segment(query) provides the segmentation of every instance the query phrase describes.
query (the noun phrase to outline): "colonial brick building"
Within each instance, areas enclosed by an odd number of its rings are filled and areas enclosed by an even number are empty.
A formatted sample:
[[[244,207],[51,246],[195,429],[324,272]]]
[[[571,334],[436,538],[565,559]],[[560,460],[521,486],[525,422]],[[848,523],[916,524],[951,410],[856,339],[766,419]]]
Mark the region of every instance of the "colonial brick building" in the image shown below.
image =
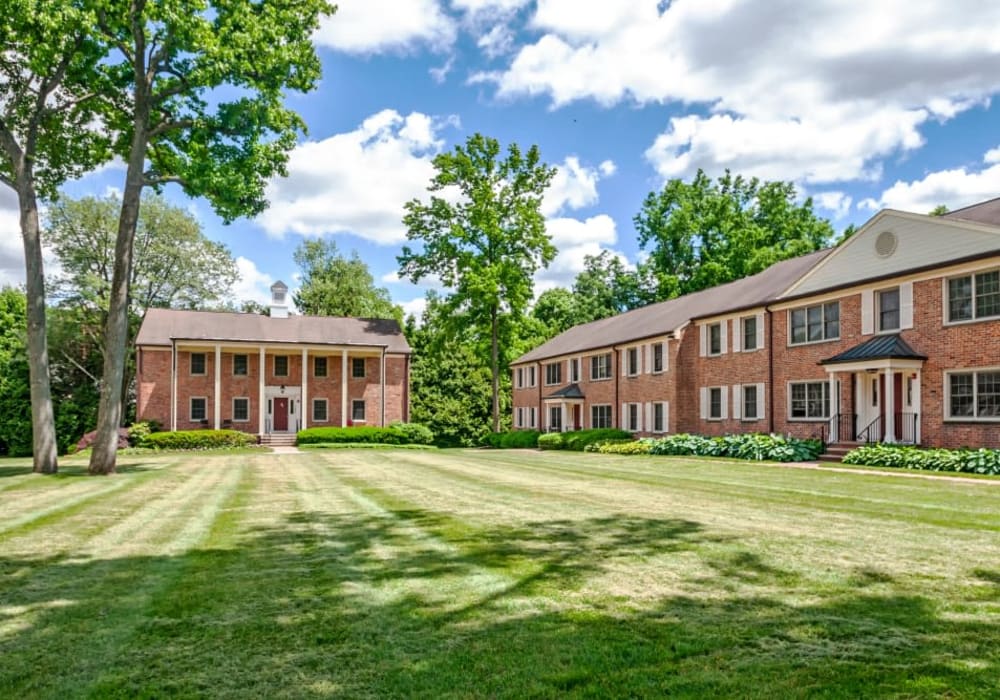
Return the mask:
[[[1000,446],[1000,198],[936,218],[884,209],[842,245],[776,264],[756,276],[574,327],[513,362],[513,426],[551,431],[616,426],[647,436],[680,431],[712,435],[741,432],[776,432],[843,443],[877,441],[944,446]]]
[[[272,288],[271,315],[149,309],[137,337],[137,419],[158,421],[165,429],[230,428],[259,435],[265,441],[276,435],[291,435],[307,427],[361,425],[382,426],[396,420],[408,421],[410,349],[396,320],[289,315],[286,286],[279,281]]]

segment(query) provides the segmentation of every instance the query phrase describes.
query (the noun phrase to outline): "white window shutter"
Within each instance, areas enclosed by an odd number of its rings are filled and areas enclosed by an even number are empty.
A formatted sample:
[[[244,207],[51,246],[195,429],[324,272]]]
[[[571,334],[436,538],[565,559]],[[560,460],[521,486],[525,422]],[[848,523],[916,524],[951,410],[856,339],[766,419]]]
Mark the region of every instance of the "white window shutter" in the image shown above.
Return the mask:
[[[721,419],[728,419],[728,387],[723,385],[720,389],[721,391]]]
[[[669,369],[668,365],[669,347],[669,341],[663,341],[662,346],[662,365],[663,371],[667,371]]]
[[[913,328],[913,282],[906,282],[900,285],[900,329],[909,329]]]
[[[700,356],[703,357],[707,355],[707,326],[703,324],[699,326],[700,334]]]
[[[628,372],[627,359],[627,350],[623,349],[620,351],[620,355],[621,375],[626,377]]]
[[[861,294],[861,331],[863,335],[869,335],[874,333],[874,292],[871,290],[864,290]]]
[[[627,404],[622,402],[621,407],[621,411],[619,419],[619,424],[621,429],[628,430],[627,419]]]
[[[741,419],[742,415],[742,386],[737,384],[732,386],[732,415],[733,419]]]
[[[708,418],[708,387],[700,387],[700,417],[703,421]]]
[[[662,428],[664,432],[669,432],[669,402],[663,402],[663,424]]]
[[[765,383],[756,383],[757,418],[762,420],[765,416],[765,406],[764,393]]]
[[[646,432],[652,432],[653,428],[655,427],[653,423],[653,403],[648,401],[645,405],[646,427]]]
[[[756,348],[760,349],[764,347],[764,312],[759,312],[756,316]]]
[[[742,352],[742,341],[743,337],[742,328],[742,319],[738,318],[732,319],[733,329],[733,353]]]
[[[653,344],[649,343],[644,346],[645,363],[644,368],[644,373],[648,374],[652,372],[653,368]]]
[[[729,321],[723,320],[720,324],[720,354],[726,354],[728,350],[728,335]]]

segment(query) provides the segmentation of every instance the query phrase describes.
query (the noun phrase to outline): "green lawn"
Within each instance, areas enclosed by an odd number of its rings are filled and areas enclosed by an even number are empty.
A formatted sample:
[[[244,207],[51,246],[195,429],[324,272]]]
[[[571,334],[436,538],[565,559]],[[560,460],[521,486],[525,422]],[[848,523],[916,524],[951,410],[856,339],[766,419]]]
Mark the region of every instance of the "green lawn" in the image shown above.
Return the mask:
[[[30,475],[25,461],[0,461],[0,698],[228,696],[237,697],[642,696],[835,697],[1000,697],[1000,485],[672,459],[536,452],[323,450],[291,455],[262,454],[133,456],[120,476],[90,479],[72,465],[56,478]]]

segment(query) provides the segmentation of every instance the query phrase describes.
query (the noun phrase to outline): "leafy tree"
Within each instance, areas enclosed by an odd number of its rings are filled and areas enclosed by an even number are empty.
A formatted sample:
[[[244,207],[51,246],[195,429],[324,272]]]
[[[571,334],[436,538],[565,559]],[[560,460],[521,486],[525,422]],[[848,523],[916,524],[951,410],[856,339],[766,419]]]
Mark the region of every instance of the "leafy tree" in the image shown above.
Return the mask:
[[[302,273],[301,283],[298,291],[293,294],[296,307],[304,314],[372,318],[394,318],[401,322],[403,314],[401,307],[393,304],[387,289],[376,287],[368,266],[354,251],[349,258],[340,254],[334,241],[321,239],[305,240],[295,249],[294,258]]]
[[[34,471],[53,474],[57,469],[56,440],[49,373],[43,264],[38,205],[39,197],[54,197],[61,184],[110,158],[109,141],[100,128],[101,118],[109,113],[109,102],[97,99],[109,86],[99,66],[104,53],[103,45],[89,33],[96,20],[87,3],[58,0],[9,0],[0,14],[0,162],[0,182],[17,192],[25,258],[27,299],[27,340]]]
[[[523,154],[517,144],[511,144],[502,158],[499,142],[477,133],[452,151],[437,155],[433,162],[437,172],[428,189],[432,193],[428,203],[415,199],[407,203],[404,219],[408,240],[422,244],[419,251],[406,245],[398,259],[402,276],[414,282],[434,275],[453,291],[446,300],[449,324],[453,327],[459,318],[470,329],[479,348],[487,348],[492,379],[492,419],[494,432],[500,428],[500,372],[506,374],[518,325],[532,298],[534,272],[550,263],[556,252],[548,235],[540,208],[541,199],[556,170],[542,163],[536,145]]]
[[[810,198],[798,204],[794,185],[784,182],[760,182],[757,178],[747,179],[727,173],[714,182],[700,170],[690,183],[675,179],[668,182],[662,191],[649,193],[634,220],[641,246],[650,250],[649,260],[643,266],[654,282],[655,299],[661,300],[700,290],[758,273],[778,261],[808,253],[829,244],[834,232],[829,222],[815,215]]]
[[[285,90],[307,91],[314,88],[321,70],[311,39],[321,16],[336,9],[324,0],[206,0],[195,5],[185,0],[134,0],[128,3],[99,0],[96,25],[102,38],[118,49],[107,57],[105,68],[123,88],[114,95],[119,109],[106,116],[106,124],[115,136],[115,150],[126,163],[105,339],[106,347],[97,435],[90,463],[90,473],[103,474],[114,472],[121,405],[118,396],[123,377],[128,331],[129,282],[132,276],[135,234],[143,189],[178,182],[190,197],[205,196],[225,221],[261,212],[266,205],[264,189],[269,177],[285,174],[287,155],[305,126],[299,115],[283,105]]]
[[[577,299],[572,291],[563,288],[557,287],[544,291],[536,300],[532,310],[532,317],[543,325],[545,337],[552,337],[581,322],[578,310]]]
[[[0,454],[11,454],[18,455],[31,453],[31,413],[26,411],[25,397],[30,397],[30,386],[25,380],[28,374],[26,364],[26,317],[27,301],[24,292],[7,285],[0,290]]]
[[[931,216],[943,216],[949,212],[949,208],[943,204],[939,204],[930,211],[928,215]]]
[[[627,269],[620,257],[608,251],[602,251],[598,256],[585,256],[584,269],[574,281],[573,290],[577,303],[578,322],[587,322],[604,318],[638,307],[655,300],[653,293],[648,288],[651,284],[642,277],[642,272]]]

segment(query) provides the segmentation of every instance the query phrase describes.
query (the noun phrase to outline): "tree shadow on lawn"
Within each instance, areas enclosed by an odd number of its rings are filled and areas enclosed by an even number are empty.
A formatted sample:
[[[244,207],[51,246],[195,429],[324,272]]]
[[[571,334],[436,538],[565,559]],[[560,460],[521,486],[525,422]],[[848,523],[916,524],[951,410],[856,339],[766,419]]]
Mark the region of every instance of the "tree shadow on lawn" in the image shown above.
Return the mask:
[[[88,472],[88,467],[86,463],[79,463],[70,465],[61,464],[57,473],[53,474],[38,474],[49,478],[58,479],[90,476]],[[32,474],[32,465],[29,459],[24,465],[0,465],[0,479],[10,477]],[[147,463],[138,462],[119,465],[116,469],[116,474],[124,474],[144,472],[157,467],[147,465]]]
[[[718,540],[690,521],[628,518],[549,521],[475,531],[432,513],[407,509],[387,517],[296,513],[276,528],[249,533],[229,548],[194,550],[181,555],[89,561],[70,558],[0,559],[0,696],[72,694],[103,697],[191,695],[326,697],[551,696],[567,693],[592,696],[728,695],[745,697],[906,695],[996,695],[1000,690],[1000,628],[995,618],[944,618],[932,599],[916,595],[868,595],[851,585],[799,605],[781,597],[796,578],[736,547],[728,557],[718,555]],[[612,568],[653,557],[666,562],[663,577],[684,569],[683,559],[695,557],[714,573],[687,581],[706,594],[666,592],[646,600],[621,600],[612,595],[588,598],[582,584]],[[727,589],[734,580],[744,584],[740,594]]]

